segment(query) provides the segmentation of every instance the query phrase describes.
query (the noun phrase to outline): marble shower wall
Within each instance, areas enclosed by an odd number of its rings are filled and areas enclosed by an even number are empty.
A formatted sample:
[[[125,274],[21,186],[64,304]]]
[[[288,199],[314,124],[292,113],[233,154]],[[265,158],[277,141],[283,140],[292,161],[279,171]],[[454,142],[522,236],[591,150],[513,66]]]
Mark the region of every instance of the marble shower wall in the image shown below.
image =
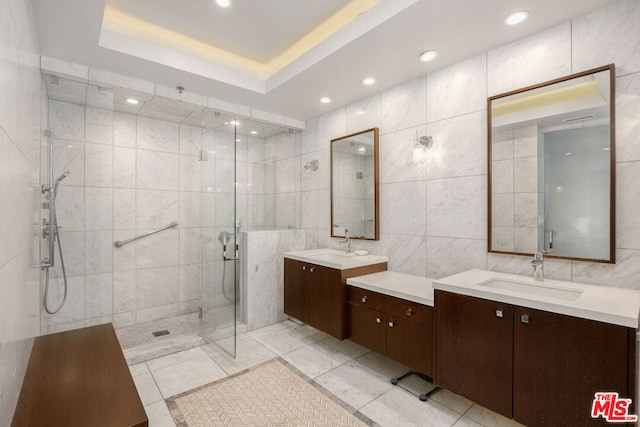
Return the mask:
[[[244,313],[245,322],[250,330],[273,324],[286,319],[284,312],[284,267],[282,255],[285,252],[304,250],[304,230],[279,230],[251,231],[242,233],[241,246],[242,250],[241,269],[241,288],[243,293]]]
[[[614,286],[640,288],[640,223],[638,195],[640,191],[640,29],[640,1],[624,0],[618,3],[540,32],[516,42],[494,49],[309,120],[301,138],[288,151],[287,165],[277,164],[276,174],[297,174],[294,181],[287,180],[287,192],[276,191],[275,198],[287,198],[287,214],[301,213],[299,217],[286,219],[306,230],[306,248],[337,247],[337,239],[329,239],[329,180],[328,151],[330,139],[372,127],[379,127],[381,134],[380,148],[381,238],[379,242],[354,241],[353,246],[389,256],[389,270],[437,278],[473,268],[480,268],[531,275],[528,257],[487,254],[487,232],[486,97],[610,63],[616,63],[617,261],[614,265],[548,259],[545,270],[548,277]],[[411,149],[416,131],[433,137],[434,143],[425,163],[413,163]],[[315,172],[302,169],[302,165],[314,158],[320,159],[320,168]]]
[[[231,231],[233,226],[233,154],[234,136],[226,130],[209,130],[177,123],[51,100],[49,106],[54,148],[54,177],[66,169],[72,172],[61,184],[58,194],[58,217],[69,286],[67,303],[59,314],[45,317],[42,332],[51,332],[110,322],[118,327],[196,311],[200,307],[203,294],[209,307],[227,304],[219,286],[212,285],[221,273],[221,249],[216,235],[224,229]],[[254,182],[260,183],[262,156],[262,139],[253,139],[250,145],[245,139],[238,143],[238,217],[243,225],[261,225],[262,220],[259,195],[254,201]],[[168,224],[178,220],[179,226],[118,248],[113,247],[113,241],[127,239]],[[54,271],[50,294],[52,303],[59,299],[63,287],[59,263]],[[208,152],[208,161],[200,162],[198,156],[201,147]],[[205,292],[201,292],[201,280],[205,285]],[[252,213],[247,213],[250,200]]]
[[[40,334],[39,239],[38,230],[41,109],[44,105],[41,98],[41,82],[39,66],[39,51],[31,2],[0,0],[0,96],[0,201],[2,206],[0,216],[0,310],[0,425],[10,425],[28,361],[34,337]]]

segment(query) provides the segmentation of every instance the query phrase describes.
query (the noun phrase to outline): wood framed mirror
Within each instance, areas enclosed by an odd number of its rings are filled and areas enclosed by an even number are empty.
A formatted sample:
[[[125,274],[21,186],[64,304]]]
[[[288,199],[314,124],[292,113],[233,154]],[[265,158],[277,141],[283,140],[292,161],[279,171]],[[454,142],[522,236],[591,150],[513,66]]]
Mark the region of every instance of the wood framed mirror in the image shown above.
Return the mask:
[[[353,239],[379,240],[379,128],[372,128],[331,140],[330,152],[331,166],[330,176],[331,180],[331,218],[330,233],[331,237],[349,237]]]
[[[549,257],[607,263],[615,263],[615,67],[612,64],[488,98],[488,252],[529,256],[535,252],[547,252]]]

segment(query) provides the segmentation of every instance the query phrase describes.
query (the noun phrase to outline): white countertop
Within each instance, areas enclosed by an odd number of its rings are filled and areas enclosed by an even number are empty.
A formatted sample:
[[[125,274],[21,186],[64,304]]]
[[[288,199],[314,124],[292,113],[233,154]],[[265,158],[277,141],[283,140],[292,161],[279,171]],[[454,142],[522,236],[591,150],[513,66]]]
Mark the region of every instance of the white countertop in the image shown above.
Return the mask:
[[[640,306],[640,291],[636,290],[546,279],[542,282],[537,282],[531,277],[475,269],[433,281],[433,288],[505,303],[593,320],[638,329]],[[482,285],[491,279],[499,279],[521,283],[569,293],[576,292],[581,292],[578,297],[572,300],[568,300],[551,296],[545,296],[508,289],[498,289]]]
[[[350,278],[347,279],[347,284],[372,291],[434,307],[434,293],[432,285],[432,279],[389,271],[384,271],[367,275]]]
[[[333,250],[335,249],[322,248],[324,249],[318,249],[284,253],[284,257],[287,258],[341,270],[388,262],[388,257],[377,255],[364,255],[362,256],[356,255],[352,252],[347,254],[343,251]]]

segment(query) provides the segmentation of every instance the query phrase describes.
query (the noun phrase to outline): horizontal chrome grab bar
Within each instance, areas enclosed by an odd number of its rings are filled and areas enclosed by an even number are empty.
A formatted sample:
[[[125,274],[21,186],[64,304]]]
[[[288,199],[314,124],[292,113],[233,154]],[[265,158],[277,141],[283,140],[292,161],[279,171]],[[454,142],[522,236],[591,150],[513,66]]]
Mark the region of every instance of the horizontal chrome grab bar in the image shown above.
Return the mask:
[[[115,248],[119,248],[129,243],[137,240],[154,234],[167,229],[172,228],[174,228],[179,224],[175,221],[172,222],[166,226],[160,228],[135,237],[122,241],[116,241],[114,242],[114,246]]]

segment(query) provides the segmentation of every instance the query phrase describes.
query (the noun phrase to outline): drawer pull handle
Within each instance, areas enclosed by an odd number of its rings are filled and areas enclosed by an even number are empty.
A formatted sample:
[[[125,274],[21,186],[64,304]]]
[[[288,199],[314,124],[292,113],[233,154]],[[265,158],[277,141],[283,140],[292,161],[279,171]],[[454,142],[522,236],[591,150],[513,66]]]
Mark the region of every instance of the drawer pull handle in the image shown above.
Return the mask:
[[[504,313],[502,309],[497,309],[496,312],[496,317],[502,318],[504,317]]]
[[[313,267],[312,268],[311,266],[310,271],[312,274],[315,270],[315,268]]]
[[[381,323],[381,319],[382,318],[378,317],[377,316],[376,321],[379,325]]]
[[[413,313],[413,311],[410,307],[408,310],[407,308],[406,314],[407,316],[411,317]]]
[[[527,314],[525,314],[521,316],[521,322],[525,324],[528,324],[530,321],[530,316]]]
[[[306,271],[307,267],[303,265],[302,268],[303,271]]]
[[[388,323],[389,327],[392,328],[394,327],[394,323],[395,322],[391,321],[389,322]]]
[[[366,303],[368,298],[367,297],[366,295],[362,297],[361,300],[362,303]]]

